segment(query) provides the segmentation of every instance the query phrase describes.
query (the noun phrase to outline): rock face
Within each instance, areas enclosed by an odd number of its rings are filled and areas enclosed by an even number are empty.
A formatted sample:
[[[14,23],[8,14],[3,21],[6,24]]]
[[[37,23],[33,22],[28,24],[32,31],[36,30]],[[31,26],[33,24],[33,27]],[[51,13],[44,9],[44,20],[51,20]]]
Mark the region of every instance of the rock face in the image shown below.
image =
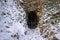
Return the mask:
[[[42,15],[42,1],[40,0],[23,0],[23,3],[21,4],[24,9],[26,13],[26,17],[28,26],[30,28],[36,28],[36,27],[38,24],[39,20]]]
[[[25,6],[22,8],[24,8],[28,11],[33,11],[38,9],[42,10],[40,9],[42,6],[42,0],[23,0],[23,5],[21,6]]]

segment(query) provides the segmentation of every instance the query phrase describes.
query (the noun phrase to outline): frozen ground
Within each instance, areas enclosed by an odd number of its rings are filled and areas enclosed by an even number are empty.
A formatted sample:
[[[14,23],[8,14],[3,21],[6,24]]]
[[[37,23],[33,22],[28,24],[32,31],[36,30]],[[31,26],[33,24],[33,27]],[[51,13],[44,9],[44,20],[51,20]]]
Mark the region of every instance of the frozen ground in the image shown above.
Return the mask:
[[[23,9],[21,6],[19,6],[19,9],[13,0],[0,0],[0,40],[48,40],[44,38],[40,35],[41,34],[40,31],[38,27],[36,29],[33,29],[33,30],[30,29],[27,27],[27,25],[26,25],[26,19],[25,19],[26,14],[25,13]],[[57,34],[55,36],[60,40],[60,36],[59,36],[60,35],[60,23],[56,24],[55,26],[58,25],[59,26],[59,30],[57,28],[55,28],[56,30],[55,31],[53,30],[54,32],[57,32]],[[52,27],[51,27],[52,30]],[[56,30],[57,30],[57,31]]]

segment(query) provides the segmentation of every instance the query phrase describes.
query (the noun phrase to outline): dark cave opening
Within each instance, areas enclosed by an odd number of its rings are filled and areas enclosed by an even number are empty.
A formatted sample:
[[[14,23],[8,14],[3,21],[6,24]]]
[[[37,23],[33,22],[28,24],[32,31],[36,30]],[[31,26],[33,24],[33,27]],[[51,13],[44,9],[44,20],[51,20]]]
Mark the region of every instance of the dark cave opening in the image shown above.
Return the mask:
[[[30,11],[28,14],[27,18],[28,18],[27,22],[28,26],[28,28],[33,29],[35,29],[37,27],[38,21],[37,13],[34,11]]]

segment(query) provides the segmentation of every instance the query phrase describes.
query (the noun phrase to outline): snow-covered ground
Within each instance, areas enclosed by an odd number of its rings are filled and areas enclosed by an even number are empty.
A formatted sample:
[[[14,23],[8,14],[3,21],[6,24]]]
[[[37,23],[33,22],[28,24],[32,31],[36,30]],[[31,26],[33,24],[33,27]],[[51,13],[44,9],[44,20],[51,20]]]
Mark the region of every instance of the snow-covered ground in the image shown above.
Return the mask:
[[[25,17],[26,16],[25,12],[21,6],[17,7],[17,5],[16,5],[14,0],[0,0],[0,40],[48,40],[49,39],[44,38],[40,35],[41,33],[40,33],[40,30],[38,26],[36,29],[33,29],[32,30],[28,28]],[[58,24],[59,28],[57,29],[56,27],[53,27],[53,25],[50,27],[50,31],[52,28],[55,28],[55,30],[51,30],[57,33],[55,36],[60,40],[60,38],[59,38],[60,36],[59,36],[60,35],[60,23],[57,24],[55,25],[54,26],[57,26]],[[59,29],[59,30],[58,30]]]
[[[13,0],[0,0],[0,40],[45,40],[41,37],[43,36],[40,36],[40,32],[38,28],[37,28],[33,30],[29,29],[26,25],[25,13],[22,7],[20,5],[20,9],[19,10]]]

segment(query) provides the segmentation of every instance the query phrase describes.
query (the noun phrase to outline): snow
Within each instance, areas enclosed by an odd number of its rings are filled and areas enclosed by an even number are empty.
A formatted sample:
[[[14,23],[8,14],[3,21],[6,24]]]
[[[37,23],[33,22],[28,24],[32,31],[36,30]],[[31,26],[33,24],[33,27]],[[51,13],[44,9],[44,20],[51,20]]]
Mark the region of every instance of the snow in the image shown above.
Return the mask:
[[[60,40],[60,33],[59,33],[55,35],[59,40]]]
[[[39,27],[38,27],[35,29],[29,29],[26,22],[25,16],[26,16],[25,12],[21,6],[18,6],[22,9],[17,8],[17,6],[14,2],[13,0],[6,0],[7,2],[4,1],[4,0],[0,0],[0,40],[47,40],[47,39],[42,37],[40,34],[41,34],[40,31]],[[59,34],[60,35],[60,31],[55,31],[58,29],[56,28],[57,29],[53,32],[57,32],[58,34],[56,34],[56,37],[60,40],[59,36],[60,38]],[[51,26],[51,29],[55,28],[55,26],[54,28],[52,24]],[[46,20],[45,18],[44,21],[49,19],[49,16]],[[60,29],[60,22],[58,26],[59,26]],[[21,1],[22,0],[20,0],[20,1]],[[45,16],[46,16],[46,15],[45,14]],[[56,23],[56,25],[57,25],[57,24]],[[53,31],[53,30],[52,29],[52,31]]]
[[[40,33],[38,28],[32,30],[27,27],[27,25],[26,25],[26,19],[24,19],[25,18],[25,13],[23,9],[20,5],[21,9],[17,9],[16,5],[13,0],[6,0],[7,2],[4,2],[4,0],[0,0],[0,40],[44,40],[42,36],[40,36]],[[15,37],[14,35],[16,34],[17,36]],[[20,37],[17,39],[17,37]],[[26,32],[25,32],[26,31]],[[26,33],[27,32],[27,33]],[[26,33],[26,34],[25,33]],[[13,35],[13,36],[12,35]],[[19,36],[18,36],[19,35]],[[14,36],[14,37],[13,36]]]

